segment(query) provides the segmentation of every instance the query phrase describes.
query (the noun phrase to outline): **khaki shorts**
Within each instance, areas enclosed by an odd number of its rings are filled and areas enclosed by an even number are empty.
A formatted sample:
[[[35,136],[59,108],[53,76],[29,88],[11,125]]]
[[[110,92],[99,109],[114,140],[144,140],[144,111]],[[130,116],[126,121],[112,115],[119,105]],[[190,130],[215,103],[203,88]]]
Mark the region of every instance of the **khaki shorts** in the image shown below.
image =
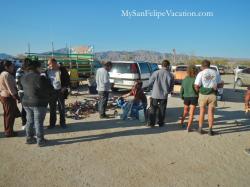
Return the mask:
[[[207,107],[205,106],[214,107],[214,109],[217,105],[217,98],[215,94],[205,95],[199,94],[199,106],[202,107]]]

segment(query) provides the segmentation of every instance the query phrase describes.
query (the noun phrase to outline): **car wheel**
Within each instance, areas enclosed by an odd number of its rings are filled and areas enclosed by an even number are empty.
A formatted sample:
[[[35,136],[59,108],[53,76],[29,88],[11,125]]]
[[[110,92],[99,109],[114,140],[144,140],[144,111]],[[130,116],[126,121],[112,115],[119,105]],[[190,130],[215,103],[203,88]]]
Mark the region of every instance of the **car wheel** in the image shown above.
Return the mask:
[[[243,85],[243,83],[241,79],[238,79],[236,83],[238,85],[236,86],[242,87]]]

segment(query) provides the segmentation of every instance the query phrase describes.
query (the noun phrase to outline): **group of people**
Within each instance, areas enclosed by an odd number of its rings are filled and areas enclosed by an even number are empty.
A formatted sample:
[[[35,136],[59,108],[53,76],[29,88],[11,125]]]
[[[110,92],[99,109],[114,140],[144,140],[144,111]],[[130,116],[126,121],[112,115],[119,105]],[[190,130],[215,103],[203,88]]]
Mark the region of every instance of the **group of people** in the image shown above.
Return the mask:
[[[40,146],[43,146],[47,143],[44,137],[43,126],[44,121],[47,111],[47,107],[49,104],[50,116],[50,120],[48,129],[54,128],[57,120],[57,107],[60,115],[59,123],[62,128],[66,128],[65,115],[65,100],[68,95],[68,88],[70,85],[70,78],[66,68],[57,63],[56,59],[52,58],[48,59],[48,67],[46,71],[42,72],[41,63],[37,60],[31,60],[27,58],[23,62],[22,67],[17,70],[15,75],[15,68],[11,61],[6,60],[1,62],[0,87],[0,97],[4,112],[4,128],[6,137],[13,137],[18,135],[13,129],[15,118],[22,117],[23,126],[26,130],[26,144],[32,144],[36,143]],[[223,86],[220,76],[216,71],[210,69],[210,61],[203,59],[202,66],[202,70],[198,73],[195,65],[190,65],[187,70],[188,76],[182,81],[181,90],[181,97],[184,101],[184,111],[181,117],[180,124],[184,127],[184,121],[189,113],[189,119],[187,125],[187,131],[190,133],[196,107],[199,103],[200,108],[199,125],[198,133],[204,133],[202,127],[204,120],[204,116],[206,112],[206,106],[208,109],[209,135],[213,135],[214,111],[217,104],[217,99],[216,95],[217,89]],[[165,125],[165,121],[166,108],[168,100],[168,96],[173,93],[174,78],[170,70],[170,62],[167,60],[163,60],[161,69],[154,72],[149,79],[149,86],[152,90],[150,101],[150,110],[146,111],[147,103],[147,99],[143,90],[142,82],[138,80],[130,92],[123,97],[126,98],[130,97],[133,105],[137,107],[140,106],[144,109],[145,114],[148,118],[147,126],[154,127],[156,123],[161,127]],[[109,77],[109,72],[112,68],[112,62],[108,61],[103,63],[103,67],[98,69],[96,73],[96,82],[99,99],[98,109],[100,118],[108,118],[106,111],[111,85]],[[22,109],[22,113],[18,110],[17,103],[21,103]]]
[[[11,61],[5,60],[0,63],[0,99],[3,106],[4,114],[4,128],[6,137],[14,137],[18,135],[13,129],[15,118],[22,117],[22,122],[23,126],[26,131],[26,144],[33,144],[37,143],[39,147],[46,145],[46,140],[44,137],[43,124],[47,111],[47,107],[49,104],[50,114],[50,122],[48,129],[55,128],[57,117],[57,106],[60,114],[60,125],[62,128],[66,128],[65,115],[65,100],[68,95],[68,88],[70,85],[70,78],[67,69],[57,63],[56,59],[52,58],[48,60],[48,67],[46,71],[42,71],[41,64],[38,60],[31,60],[27,58],[23,61],[22,66],[15,72],[15,66]],[[17,106],[17,102],[22,104],[22,112],[20,112]]]
[[[216,96],[218,88],[222,88],[224,84],[219,74],[214,70],[210,68],[210,61],[206,60],[202,60],[202,69],[199,73],[195,65],[190,65],[187,71],[188,75],[182,82],[180,95],[184,102],[184,111],[180,121],[180,125],[184,126],[184,121],[189,113],[189,119],[187,125],[187,131],[190,132],[197,104],[199,104],[200,108],[199,125],[198,131],[200,134],[204,134],[203,126],[206,107],[208,111],[209,135],[214,135],[213,127],[214,121],[214,112],[217,105],[217,96]],[[164,119],[165,121],[166,108],[168,100],[168,96],[173,93],[174,82],[174,78],[170,70],[170,63],[167,59],[162,62],[162,68],[154,72],[149,79],[149,86],[152,90],[150,101],[150,110],[144,114],[147,115],[148,121],[147,126],[154,127],[156,123],[156,118],[158,117],[157,123],[161,128],[165,124]],[[103,68],[99,68],[97,71],[96,78],[97,88],[99,96],[99,110],[100,118],[104,118],[109,117],[105,114],[111,84],[109,80],[109,72],[112,68],[112,62],[105,62]],[[132,96],[132,103],[137,106],[140,102],[146,109],[147,104],[147,100],[142,88],[142,81],[136,81],[135,85],[129,93],[123,96],[125,98]]]

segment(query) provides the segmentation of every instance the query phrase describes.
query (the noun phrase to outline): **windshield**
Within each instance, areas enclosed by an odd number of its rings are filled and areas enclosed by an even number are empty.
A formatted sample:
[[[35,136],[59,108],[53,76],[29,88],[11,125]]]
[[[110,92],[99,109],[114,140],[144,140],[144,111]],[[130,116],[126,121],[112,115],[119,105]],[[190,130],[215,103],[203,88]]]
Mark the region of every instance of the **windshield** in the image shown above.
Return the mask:
[[[112,63],[112,67],[111,72],[114,73],[138,73],[138,69],[137,64],[133,63]]]
[[[243,66],[239,66],[238,69],[245,69],[247,67]]]
[[[178,66],[177,68],[176,66],[176,71],[187,71],[187,66]]]
[[[150,63],[151,68],[152,72],[153,72],[159,69],[157,64],[152,64]]]

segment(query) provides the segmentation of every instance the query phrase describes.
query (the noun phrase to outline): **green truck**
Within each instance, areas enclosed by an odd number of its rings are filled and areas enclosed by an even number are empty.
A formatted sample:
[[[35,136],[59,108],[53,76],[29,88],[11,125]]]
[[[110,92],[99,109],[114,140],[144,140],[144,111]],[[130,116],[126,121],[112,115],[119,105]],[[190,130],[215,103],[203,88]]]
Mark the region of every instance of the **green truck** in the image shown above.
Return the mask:
[[[52,57],[56,59],[58,63],[62,64],[63,66],[67,68],[70,73],[71,68],[72,69],[77,69],[79,77],[83,78],[87,78],[93,73],[97,70],[96,69],[100,67],[100,63],[98,61],[94,60],[94,55],[92,54],[73,54],[53,53],[40,54],[36,53],[26,53],[27,57],[33,59],[38,59],[42,64],[44,69],[48,68],[47,67],[47,65],[48,59]]]

